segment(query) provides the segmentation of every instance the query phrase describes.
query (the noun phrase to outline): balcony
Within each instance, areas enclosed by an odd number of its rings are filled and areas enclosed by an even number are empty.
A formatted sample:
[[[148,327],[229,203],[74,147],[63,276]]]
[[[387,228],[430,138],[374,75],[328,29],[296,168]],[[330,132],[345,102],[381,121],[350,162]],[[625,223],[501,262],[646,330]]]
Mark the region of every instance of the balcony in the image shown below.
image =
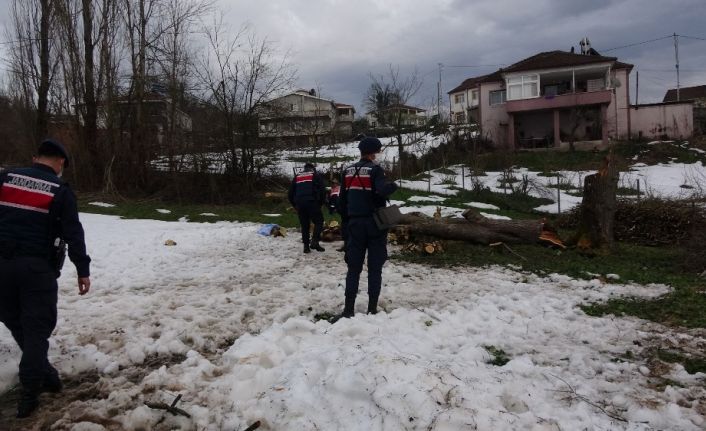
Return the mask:
[[[506,101],[506,109],[508,113],[512,113],[539,110],[549,110],[565,108],[570,108],[576,106],[585,106],[605,104],[609,104],[612,99],[612,90],[600,90],[598,91],[570,93],[557,95],[547,95],[536,98]]]

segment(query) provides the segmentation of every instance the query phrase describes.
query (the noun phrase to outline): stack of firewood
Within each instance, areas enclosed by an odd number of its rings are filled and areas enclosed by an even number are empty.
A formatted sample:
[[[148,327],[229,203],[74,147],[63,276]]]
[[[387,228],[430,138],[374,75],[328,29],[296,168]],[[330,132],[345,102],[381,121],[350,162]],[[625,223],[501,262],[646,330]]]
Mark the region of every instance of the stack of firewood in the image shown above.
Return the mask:
[[[431,255],[441,253],[445,250],[444,249],[441,242],[437,241],[433,241],[431,242],[411,242],[402,247],[402,251],[410,253],[419,253],[427,255]]]

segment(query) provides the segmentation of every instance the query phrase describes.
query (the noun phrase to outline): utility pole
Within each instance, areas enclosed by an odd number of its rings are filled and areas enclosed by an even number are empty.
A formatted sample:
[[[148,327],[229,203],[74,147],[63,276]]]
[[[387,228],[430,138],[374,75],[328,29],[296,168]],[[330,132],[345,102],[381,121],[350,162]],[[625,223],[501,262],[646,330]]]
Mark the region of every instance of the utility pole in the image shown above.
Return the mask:
[[[439,79],[437,83],[437,119],[441,120],[440,119],[440,109],[441,79],[441,63],[436,63],[438,64],[439,72]]]
[[[639,95],[639,71],[640,70],[636,71],[636,90],[635,101],[635,105],[638,105]]]
[[[676,100],[680,102],[680,84],[679,65],[679,61],[678,40],[678,35],[675,33],[673,34],[675,50],[676,64],[677,85],[676,92],[677,96]]]

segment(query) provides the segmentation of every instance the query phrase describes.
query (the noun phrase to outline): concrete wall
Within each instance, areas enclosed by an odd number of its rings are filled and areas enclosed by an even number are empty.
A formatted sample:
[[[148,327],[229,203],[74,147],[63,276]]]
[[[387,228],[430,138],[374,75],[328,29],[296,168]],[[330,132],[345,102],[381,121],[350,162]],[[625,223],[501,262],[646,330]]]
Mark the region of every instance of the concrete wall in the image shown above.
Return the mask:
[[[693,104],[688,103],[670,104],[660,104],[637,106],[630,107],[630,112],[631,134],[633,138],[641,136],[649,138],[659,138],[665,136],[669,138],[687,138],[692,136],[694,128],[694,123]]]
[[[607,128],[607,135],[612,139],[627,139],[629,136],[629,79],[628,69],[621,69],[610,72],[614,81],[620,82],[620,86],[615,86],[609,83],[614,89],[606,114],[606,122],[603,126]]]
[[[500,83],[482,83],[480,89],[479,105],[481,116],[480,124],[483,135],[493,141],[496,148],[507,148],[510,144],[508,134],[509,117],[506,108],[506,104],[492,105],[489,104],[489,93],[493,91],[504,89],[504,86]]]
[[[464,90],[459,92],[450,94],[449,97],[451,113],[454,114],[464,114],[465,119],[465,112],[469,105],[469,101],[470,91]],[[455,103],[455,96],[459,94],[464,94],[464,103]]]

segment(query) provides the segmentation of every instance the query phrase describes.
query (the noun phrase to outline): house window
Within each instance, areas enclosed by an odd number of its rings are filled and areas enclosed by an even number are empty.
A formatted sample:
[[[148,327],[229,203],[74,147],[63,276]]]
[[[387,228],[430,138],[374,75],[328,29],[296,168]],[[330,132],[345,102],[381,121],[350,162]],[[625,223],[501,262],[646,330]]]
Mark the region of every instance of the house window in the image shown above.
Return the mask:
[[[512,77],[508,77],[506,82],[507,86],[507,100],[515,100],[539,97],[539,76],[536,74],[531,74],[529,75],[525,75]]]
[[[465,103],[465,94],[461,93],[462,94],[455,94],[454,97],[454,103],[457,104],[461,104]]]
[[[471,101],[470,105],[473,106],[477,106],[479,102],[479,94],[478,90],[473,90],[471,93]]]
[[[506,90],[498,90],[496,91],[490,91],[489,96],[489,103],[491,106],[496,105],[502,104],[506,102]]]

